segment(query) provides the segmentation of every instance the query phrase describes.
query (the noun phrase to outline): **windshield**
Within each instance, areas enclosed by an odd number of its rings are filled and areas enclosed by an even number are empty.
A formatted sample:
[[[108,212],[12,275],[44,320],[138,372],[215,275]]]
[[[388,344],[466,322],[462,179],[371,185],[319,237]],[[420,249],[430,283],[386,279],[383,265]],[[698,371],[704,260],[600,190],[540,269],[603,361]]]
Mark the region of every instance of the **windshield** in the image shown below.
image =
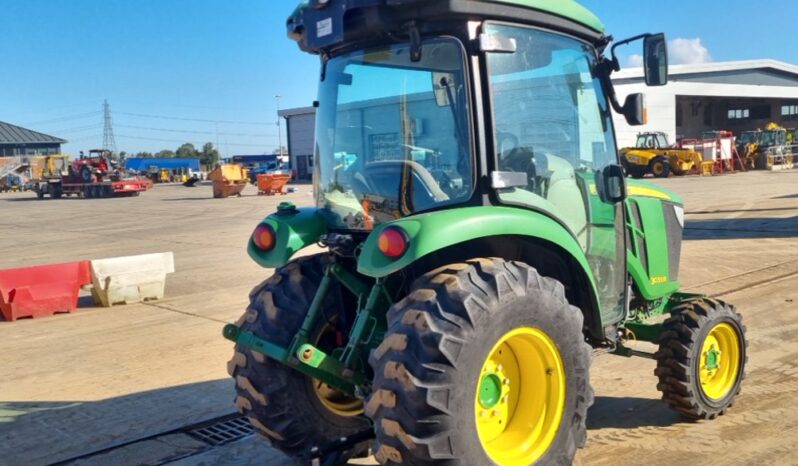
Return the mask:
[[[413,62],[410,58],[410,46],[404,44],[355,52],[333,58],[326,64],[326,76],[320,85],[316,129],[316,203],[332,229],[369,230],[377,224],[444,205],[466,201],[472,193],[473,179],[468,107],[462,47],[455,39],[439,38],[423,41],[421,60]]]
[[[758,137],[757,138],[758,134],[757,132],[752,132],[746,131],[741,134],[740,138],[740,142],[743,144],[749,144],[754,143],[757,141]]]
[[[783,144],[786,139],[786,131],[777,131],[770,130],[762,132],[761,143],[764,146],[771,146]]]
[[[639,148],[668,148],[669,146],[667,139],[665,135],[657,133],[658,134],[642,134],[638,136],[636,147]]]

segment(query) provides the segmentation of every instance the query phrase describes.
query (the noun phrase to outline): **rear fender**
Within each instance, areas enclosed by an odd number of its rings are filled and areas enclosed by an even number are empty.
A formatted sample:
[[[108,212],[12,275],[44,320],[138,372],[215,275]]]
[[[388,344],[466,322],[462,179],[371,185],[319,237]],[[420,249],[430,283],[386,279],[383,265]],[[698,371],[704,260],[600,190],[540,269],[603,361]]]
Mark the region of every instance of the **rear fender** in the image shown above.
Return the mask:
[[[315,208],[300,208],[279,211],[266,217],[260,224],[269,224],[275,232],[275,247],[267,252],[260,250],[254,243],[251,236],[248,243],[247,252],[254,261],[265,268],[275,268],[286,264],[296,252],[312,244],[316,243],[327,230],[325,221]]]
[[[366,240],[358,258],[358,272],[364,275],[377,278],[384,277],[407,267],[424,256],[451,246],[481,238],[511,236],[516,236],[539,239],[556,245],[572,258],[589,283],[589,291],[596,311],[599,311],[595,281],[586,257],[574,235],[565,227],[551,218],[538,212],[507,207],[491,207],[483,206],[453,209],[427,213],[401,219],[376,227]],[[409,240],[407,250],[400,258],[393,260],[383,255],[378,248],[378,238],[383,229],[389,226],[398,226],[405,231]]]

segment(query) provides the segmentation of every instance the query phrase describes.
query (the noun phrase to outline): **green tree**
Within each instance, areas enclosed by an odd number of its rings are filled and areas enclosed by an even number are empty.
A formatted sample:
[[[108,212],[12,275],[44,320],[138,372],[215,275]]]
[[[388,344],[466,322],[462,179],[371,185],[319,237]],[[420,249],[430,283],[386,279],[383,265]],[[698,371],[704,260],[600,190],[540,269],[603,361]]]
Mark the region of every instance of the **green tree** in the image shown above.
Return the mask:
[[[158,152],[154,155],[157,158],[174,158],[176,153],[170,150],[166,149]]]
[[[219,155],[218,150],[214,147],[212,143],[208,142],[203,145],[202,149],[199,154],[200,162],[203,165],[207,167],[213,167],[217,163],[219,159]]]
[[[197,158],[199,155],[199,153],[193,144],[189,143],[185,143],[179,147],[175,153],[176,158]]]
[[[135,158],[153,158],[153,154],[150,152],[139,152],[134,155]]]

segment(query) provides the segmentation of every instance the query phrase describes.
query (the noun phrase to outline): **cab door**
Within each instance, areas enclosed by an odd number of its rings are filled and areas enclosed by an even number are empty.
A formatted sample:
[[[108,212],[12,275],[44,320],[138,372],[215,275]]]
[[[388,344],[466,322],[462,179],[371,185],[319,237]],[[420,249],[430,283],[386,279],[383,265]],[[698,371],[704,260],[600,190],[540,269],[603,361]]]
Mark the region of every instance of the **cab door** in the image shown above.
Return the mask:
[[[603,326],[622,320],[625,311],[626,275],[623,211],[620,204],[604,202],[598,194],[597,185],[605,168],[618,162],[609,105],[594,71],[597,63],[596,53],[589,45],[572,37],[523,26],[487,23],[484,33],[499,35],[503,40],[512,39],[516,45],[515,52],[487,53],[488,78],[493,117],[496,163],[499,171],[524,172],[528,185],[499,190],[498,195],[501,202],[533,209],[554,217],[570,230],[587,256],[597,285]]]

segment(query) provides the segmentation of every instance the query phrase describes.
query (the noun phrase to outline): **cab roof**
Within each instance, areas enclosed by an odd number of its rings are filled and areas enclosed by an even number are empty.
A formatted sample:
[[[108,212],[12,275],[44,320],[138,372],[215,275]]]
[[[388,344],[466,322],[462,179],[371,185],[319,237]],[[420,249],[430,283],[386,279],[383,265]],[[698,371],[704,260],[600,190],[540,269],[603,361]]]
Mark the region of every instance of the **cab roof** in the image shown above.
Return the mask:
[[[477,0],[482,1],[512,4],[524,7],[543,11],[567,18],[590,28],[601,33],[605,33],[605,27],[598,17],[585,7],[573,0]]]
[[[566,18],[581,24],[601,33],[605,33],[605,27],[598,17],[589,10],[574,0],[473,0],[477,2],[483,2],[504,3],[547,12]],[[294,15],[299,10],[309,5],[310,0],[302,0],[294,11]],[[390,0],[386,3],[401,3],[401,1],[397,2],[391,2]]]
[[[318,54],[328,54],[351,43],[383,36],[392,37],[398,32],[407,32],[408,25],[419,25],[422,34],[429,32],[438,25],[465,20],[493,20],[517,22],[566,32],[596,44],[606,44],[605,27],[595,15],[574,0],[302,0],[286,22],[288,36],[297,42],[303,51]]]

